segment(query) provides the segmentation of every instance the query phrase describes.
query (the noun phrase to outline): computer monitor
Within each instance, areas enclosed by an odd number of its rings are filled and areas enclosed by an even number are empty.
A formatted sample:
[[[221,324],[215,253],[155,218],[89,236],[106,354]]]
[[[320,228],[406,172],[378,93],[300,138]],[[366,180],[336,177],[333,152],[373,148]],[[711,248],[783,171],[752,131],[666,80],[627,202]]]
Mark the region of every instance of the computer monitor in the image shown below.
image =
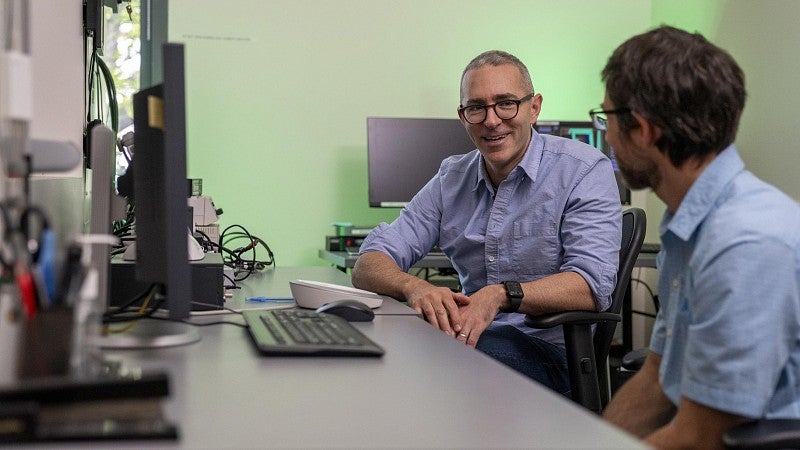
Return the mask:
[[[437,172],[443,159],[452,155],[468,153],[476,148],[459,119],[368,117],[367,122],[367,139],[369,194],[369,206],[374,207],[404,207],[412,198]]]
[[[134,209],[136,236],[136,277],[138,281],[161,284],[164,288],[170,319],[178,320],[188,318],[191,312],[191,272],[188,257],[187,237],[191,218],[187,200],[190,194],[186,171],[186,124],[184,70],[184,48],[182,44],[166,43],[163,48],[163,83],[140,91],[133,96],[134,116]]]
[[[626,187],[620,174],[614,154],[613,148],[609,146],[602,131],[595,129],[591,121],[553,121],[539,120],[534,126],[537,131],[541,134],[548,134],[555,135],[581,141],[590,145],[598,149],[610,158],[614,170],[621,203],[625,205],[630,205],[630,190]]]
[[[164,296],[165,303],[148,304],[167,310],[168,320],[138,320],[135,325],[98,337],[97,344],[108,348],[150,348],[189,344],[201,340],[197,329],[181,321],[190,316],[192,308],[192,283],[188,244],[191,216],[187,200],[190,193],[186,172],[186,122],[184,48],[182,44],[167,43],[163,47],[163,83],[136,92],[133,97],[134,121],[134,149],[131,164],[133,171],[133,200],[135,238],[135,279],[143,284],[157,286],[158,294]],[[111,284],[115,283],[120,281],[112,278]]]

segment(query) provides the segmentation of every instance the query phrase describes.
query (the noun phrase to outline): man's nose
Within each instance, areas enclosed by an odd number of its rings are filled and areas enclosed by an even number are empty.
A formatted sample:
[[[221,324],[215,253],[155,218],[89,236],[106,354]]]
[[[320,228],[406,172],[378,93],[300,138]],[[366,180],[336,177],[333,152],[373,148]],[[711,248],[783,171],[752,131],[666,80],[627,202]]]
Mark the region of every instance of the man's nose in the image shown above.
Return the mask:
[[[486,117],[484,121],[484,125],[489,128],[493,128],[497,126],[502,123],[503,119],[499,118],[495,111],[495,107],[486,108]]]

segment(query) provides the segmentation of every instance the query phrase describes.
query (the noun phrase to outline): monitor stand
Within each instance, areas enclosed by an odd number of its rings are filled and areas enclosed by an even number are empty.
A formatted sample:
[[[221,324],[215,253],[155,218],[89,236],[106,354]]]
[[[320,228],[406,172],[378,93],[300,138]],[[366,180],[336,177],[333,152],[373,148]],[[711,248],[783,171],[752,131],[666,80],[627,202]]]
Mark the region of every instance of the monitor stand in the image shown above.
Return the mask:
[[[148,319],[139,319],[135,325],[124,332],[98,336],[94,340],[95,344],[105,349],[139,349],[160,348],[192,344],[200,340],[200,334],[196,327],[182,322]]]

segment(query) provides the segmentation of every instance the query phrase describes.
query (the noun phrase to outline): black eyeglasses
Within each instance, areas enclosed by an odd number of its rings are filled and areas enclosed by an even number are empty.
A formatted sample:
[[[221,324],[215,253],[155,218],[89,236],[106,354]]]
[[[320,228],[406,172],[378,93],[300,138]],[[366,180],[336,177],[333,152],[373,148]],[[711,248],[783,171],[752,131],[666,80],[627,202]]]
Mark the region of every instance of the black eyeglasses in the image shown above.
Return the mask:
[[[592,119],[594,127],[598,130],[603,131],[607,130],[607,114],[624,114],[632,112],[629,108],[624,107],[611,110],[605,110],[601,108],[596,108],[589,111],[589,114]]]
[[[486,120],[488,108],[493,108],[496,116],[503,120],[509,120],[514,118],[518,113],[520,104],[531,99],[534,95],[534,92],[517,100],[502,100],[493,104],[485,105],[471,105],[460,107],[458,110],[459,114],[470,124],[478,124],[482,123]]]

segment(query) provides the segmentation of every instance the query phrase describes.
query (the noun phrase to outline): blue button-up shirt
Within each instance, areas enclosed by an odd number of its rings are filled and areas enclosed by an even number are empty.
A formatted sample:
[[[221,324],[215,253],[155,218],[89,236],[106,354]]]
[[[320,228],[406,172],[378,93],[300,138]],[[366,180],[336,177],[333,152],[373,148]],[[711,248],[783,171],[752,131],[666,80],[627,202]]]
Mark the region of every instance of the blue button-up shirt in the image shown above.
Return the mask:
[[[468,296],[486,285],[501,283],[506,280],[531,281],[559,272],[573,271],[583,276],[595,297],[598,311],[607,308],[615,285],[620,243],[621,209],[618,190],[610,160],[596,149],[581,142],[532,132],[532,139],[521,162],[495,190],[486,171],[483,159],[478,150],[445,159],[438,172],[419,192],[391,225],[382,223],[372,231],[361,246],[361,252],[378,251],[386,253],[406,271],[438,243],[458,273],[464,291]],[[523,325],[524,315],[500,313],[494,323],[509,323],[524,331],[563,346],[562,329],[535,330]]]
[[[666,213],[661,224],[662,251],[658,256],[660,309],[652,335],[651,349],[662,356],[660,371],[662,389],[676,406],[682,396],[716,409],[748,417],[800,417],[800,209],[795,201],[747,171],[735,147],[731,146],[718,155],[694,183],[674,214]]]

